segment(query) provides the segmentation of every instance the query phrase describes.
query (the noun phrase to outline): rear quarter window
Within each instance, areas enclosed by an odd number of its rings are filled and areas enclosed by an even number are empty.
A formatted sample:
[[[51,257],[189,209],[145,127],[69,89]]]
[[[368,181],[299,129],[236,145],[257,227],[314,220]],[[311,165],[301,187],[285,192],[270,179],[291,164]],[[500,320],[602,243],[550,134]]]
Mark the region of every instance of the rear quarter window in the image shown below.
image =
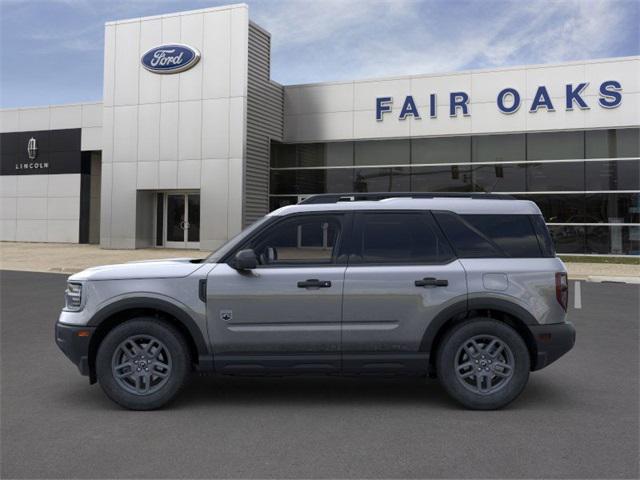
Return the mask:
[[[550,234],[543,218],[542,215],[531,215],[530,218],[537,235],[541,251],[543,257],[552,258],[556,256],[555,248]]]
[[[433,212],[436,218],[460,258],[540,258],[542,254],[537,232],[529,215],[499,215],[491,214],[469,215],[459,215],[449,212]]]
[[[464,215],[462,218],[482,233],[496,244],[508,257],[523,258],[534,258],[541,257],[541,252],[536,233],[528,215]]]
[[[456,254],[459,258],[487,258],[504,257],[505,255],[482,234],[462,220],[458,215],[450,212],[433,212],[436,219],[443,231],[455,250]]]

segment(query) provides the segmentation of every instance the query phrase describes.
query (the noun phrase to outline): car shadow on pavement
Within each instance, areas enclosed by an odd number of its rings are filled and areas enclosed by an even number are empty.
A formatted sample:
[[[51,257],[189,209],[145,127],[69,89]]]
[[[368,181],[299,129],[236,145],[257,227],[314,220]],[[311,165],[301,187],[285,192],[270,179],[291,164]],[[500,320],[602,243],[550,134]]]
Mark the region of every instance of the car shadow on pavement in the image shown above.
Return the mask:
[[[272,406],[281,408],[286,405],[298,407],[303,406],[311,407],[380,406],[398,405],[415,408],[430,408],[447,411],[464,409],[448,396],[437,380],[417,377],[383,378],[369,377],[319,377],[307,376],[285,377],[223,377],[194,375],[173,402],[162,410],[185,410],[209,406],[218,408],[228,406]],[[507,409],[530,410],[555,408],[560,409],[574,408],[577,402],[562,386],[551,380],[532,378],[524,391]],[[89,387],[83,382],[76,387],[66,388],[58,400],[70,407],[86,410],[123,410],[108,399],[98,385]]]
[[[458,410],[463,408],[450,398],[437,380],[417,377],[388,378],[354,377],[210,377],[193,378],[170,407],[180,409],[210,404],[214,406],[235,405],[241,404],[245,406],[258,405],[301,405],[344,406],[355,405],[364,406],[403,405],[409,407],[429,407],[446,410]],[[565,408],[576,405],[574,401],[561,387],[553,382],[532,379],[522,395],[507,408],[535,409],[542,404],[546,408],[555,406]]]

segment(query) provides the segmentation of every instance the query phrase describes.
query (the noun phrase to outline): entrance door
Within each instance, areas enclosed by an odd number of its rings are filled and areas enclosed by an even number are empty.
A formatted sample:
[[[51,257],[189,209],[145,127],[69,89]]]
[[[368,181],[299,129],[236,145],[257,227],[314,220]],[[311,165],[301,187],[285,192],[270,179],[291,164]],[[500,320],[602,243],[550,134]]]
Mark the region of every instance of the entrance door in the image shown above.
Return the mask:
[[[164,245],[171,248],[199,248],[200,212],[200,195],[197,193],[169,193],[164,196],[165,200],[165,207],[164,230],[165,234]]]

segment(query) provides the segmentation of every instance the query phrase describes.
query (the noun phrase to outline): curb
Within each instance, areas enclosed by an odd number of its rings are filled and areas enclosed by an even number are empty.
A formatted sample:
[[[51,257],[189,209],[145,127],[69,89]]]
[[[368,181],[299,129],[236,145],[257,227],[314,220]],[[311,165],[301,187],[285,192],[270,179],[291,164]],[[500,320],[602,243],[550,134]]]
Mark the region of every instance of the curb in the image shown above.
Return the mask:
[[[640,277],[632,276],[606,276],[594,275],[590,275],[586,278],[588,282],[601,283],[615,283],[636,284],[640,284]]]
[[[52,267],[47,270],[47,272],[56,273],[67,273],[72,274],[77,273],[85,269],[78,267]]]

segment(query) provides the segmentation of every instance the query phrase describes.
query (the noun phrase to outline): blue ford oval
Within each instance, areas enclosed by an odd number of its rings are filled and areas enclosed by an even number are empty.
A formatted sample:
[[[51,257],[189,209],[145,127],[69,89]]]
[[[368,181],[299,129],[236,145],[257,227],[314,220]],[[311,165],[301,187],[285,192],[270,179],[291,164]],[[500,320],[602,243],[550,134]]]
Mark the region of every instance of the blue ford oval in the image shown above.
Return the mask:
[[[141,62],[144,68],[152,72],[161,74],[178,73],[186,70],[194,66],[200,60],[200,52],[196,49],[187,45],[179,44],[169,44],[155,47],[147,51],[141,58]]]

